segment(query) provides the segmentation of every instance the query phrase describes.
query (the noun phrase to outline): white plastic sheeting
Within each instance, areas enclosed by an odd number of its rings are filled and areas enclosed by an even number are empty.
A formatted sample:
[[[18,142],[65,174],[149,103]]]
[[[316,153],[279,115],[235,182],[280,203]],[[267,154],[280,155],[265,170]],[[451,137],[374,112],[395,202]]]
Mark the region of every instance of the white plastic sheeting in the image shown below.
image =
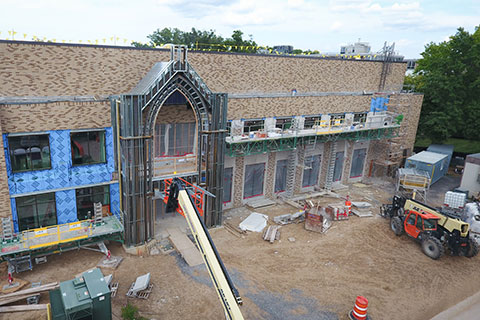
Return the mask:
[[[262,232],[265,227],[266,227],[268,219],[268,216],[260,213],[253,212],[244,220],[238,225],[240,229],[245,231]]]

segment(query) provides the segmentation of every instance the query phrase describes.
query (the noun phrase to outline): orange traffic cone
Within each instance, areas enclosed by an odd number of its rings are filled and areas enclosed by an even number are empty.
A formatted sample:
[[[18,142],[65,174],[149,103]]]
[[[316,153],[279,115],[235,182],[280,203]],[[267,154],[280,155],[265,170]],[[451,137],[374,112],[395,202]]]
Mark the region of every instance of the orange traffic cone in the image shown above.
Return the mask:
[[[368,301],[365,297],[361,296],[357,296],[354,308],[353,309],[349,314],[349,318],[353,320],[370,320],[369,316],[367,315],[367,311]]]
[[[346,196],[345,206],[347,207],[347,211],[349,216],[351,215],[351,207],[352,205],[350,200],[349,199],[349,195]]]

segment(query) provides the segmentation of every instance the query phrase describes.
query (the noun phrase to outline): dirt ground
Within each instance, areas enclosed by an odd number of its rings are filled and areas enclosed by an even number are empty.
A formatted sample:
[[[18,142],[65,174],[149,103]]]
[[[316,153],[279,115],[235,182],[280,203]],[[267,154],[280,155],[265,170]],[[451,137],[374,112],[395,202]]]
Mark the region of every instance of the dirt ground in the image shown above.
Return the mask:
[[[378,205],[387,202],[393,193],[392,184],[375,182],[367,187],[352,185],[346,190],[339,191],[340,195],[350,194],[352,201],[368,201],[377,207],[373,210],[376,216],[369,218],[359,218],[353,215],[348,221],[335,221],[330,229],[323,235],[305,230],[303,223],[281,226],[281,239],[272,244],[263,240],[260,233],[250,233],[242,238],[235,236],[222,227],[211,230],[212,237],[228,270],[244,301],[241,309],[246,319],[348,319],[347,314],[352,308],[357,295],[364,295],[369,301],[368,314],[374,319],[429,319],[438,313],[479,291],[480,278],[476,277],[480,256],[472,258],[444,256],[436,262],[423,254],[419,245],[405,236],[397,237],[391,232],[388,221],[378,216]],[[150,319],[224,319],[223,311],[204,266],[189,267],[177,253],[141,257],[126,254],[121,245],[110,243],[109,247],[114,255],[121,255],[125,259],[116,270],[102,269],[105,275],[113,272],[114,280],[120,283],[118,294],[112,301],[114,319],[120,319],[121,309],[127,302],[126,291],[138,275],[150,272],[154,289],[148,300],[128,299],[140,309],[140,314]],[[48,257],[48,263],[36,266],[33,270],[19,275],[23,280],[45,282],[70,280],[76,274],[95,266],[102,258],[100,253],[83,250]],[[293,207],[283,204],[255,210],[270,217],[297,211]],[[251,212],[245,208],[227,211],[226,220],[236,225]],[[38,319],[46,316],[38,313],[15,313],[15,319]],[[320,199],[323,203],[338,203],[339,199],[325,197]],[[442,191],[438,191],[432,200],[438,202]],[[48,295],[43,295],[40,303],[48,303]],[[11,319],[13,315],[4,315],[2,319]],[[439,184],[438,189],[448,187]],[[296,238],[293,243],[287,238]]]

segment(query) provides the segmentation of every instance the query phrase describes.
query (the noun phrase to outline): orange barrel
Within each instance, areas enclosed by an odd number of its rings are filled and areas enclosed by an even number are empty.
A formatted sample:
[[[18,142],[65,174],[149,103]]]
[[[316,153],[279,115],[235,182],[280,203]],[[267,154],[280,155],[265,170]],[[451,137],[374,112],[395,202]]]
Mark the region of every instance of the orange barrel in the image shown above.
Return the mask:
[[[350,319],[357,320],[366,320],[370,318],[367,315],[368,300],[365,297],[361,296],[357,296],[356,300],[355,305],[352,311],[349,313]]]

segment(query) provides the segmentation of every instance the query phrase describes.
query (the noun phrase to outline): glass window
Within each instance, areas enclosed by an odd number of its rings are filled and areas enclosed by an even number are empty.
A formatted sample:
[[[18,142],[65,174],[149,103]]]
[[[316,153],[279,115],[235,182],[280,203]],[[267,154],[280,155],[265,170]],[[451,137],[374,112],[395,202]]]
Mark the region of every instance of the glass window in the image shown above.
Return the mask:
[[[245,168],[244,192],[244,199],[262,195],[263,193],[263,188],[265,167],[265,163],[260,163],[258,164],[246,165]]]
[[[412,213],[412,215],[411,213],[407,220],[407,224],[414,225],[415,225],[415,222],[416,214]]]
[[[89,219],[91,219],[94,213],[94,203],[102,203],[103,210],[109,211],[110,200],[109,191],[109,185],[105,186],[99,186],[86,188],[76,189],[77,217],[79,221]]]
[[[287,164],[288,160],[286,158],[285,160],[281,160],[277,161],[275,177],[275,188],[274,192],[276,193],[278,192],[282,192],[286,190],[287,172]]]
[[[425,219],[424,222],[425,229],[428,230],[436,229],[436,220],[432,219]]]
[[[422,220],[423,219],[419,216],[418,216],[416,224],[416,227],[419,229],[423,229]]]
[[[194,150],[196,133],[196,125],[195,121],[190,123],[157,124],[156,123],[154,136],[155,144],[155,157],[182,157],[190,154],[194,154]]]
[[[105,146],[105,131],[90,131],[88,132],[77,132],[71,133],[71,141],[72,163],[75,165],[79,165],[101,163],[106,163]]]
[[[224,185],[223,202],[226,203],[231,202],[232,190],[233,169],[232,167],[231,167],[229,168],[225,168],[224,173]]]
[[[320,169],[321,155],[314,155],[310,156],[306,156],[304,162],[304,169],[303,174],[302,187],[307,187],[316,185],[318,181],[318,178]]]
[[[321,116],[307,116],[309,117],[305,117],[304,124],[304,129],[310,129],[314,127],[316,125],[320,124],[321,118]]]
[[[55,193],[48,193],[32,196],[22,197],[16,198],[16,203],[18,220],[19,230],[21,231],[43,227],[57,224],[56,208],[55,201]]]
[[[353,122],[356,123],[365,123],[367,118],[367,113],[355,113],[354,116]]]
[[[276,120],[276,124],[275,126],[283,131],[287,130],[291,128],[293,119],[291,118],[277,118]]]
[[[247,133],[259,131],[263,130],[264,126],[264,120],[248,120],[244,121],[244,133],[249,134]]]
[[[16,172],[38,170],[51,168],[49,141],[49,136],[47,133],[42,135],[36,135],[18,136],[8,137],[10,156],[12,171]]]
[[[366,148],[361,148],[363,149],[355,149],[352,156],[352,163],[350,175],[350,178],[354,178],[361,177],[363,174],[364,165],[366,154]]]

